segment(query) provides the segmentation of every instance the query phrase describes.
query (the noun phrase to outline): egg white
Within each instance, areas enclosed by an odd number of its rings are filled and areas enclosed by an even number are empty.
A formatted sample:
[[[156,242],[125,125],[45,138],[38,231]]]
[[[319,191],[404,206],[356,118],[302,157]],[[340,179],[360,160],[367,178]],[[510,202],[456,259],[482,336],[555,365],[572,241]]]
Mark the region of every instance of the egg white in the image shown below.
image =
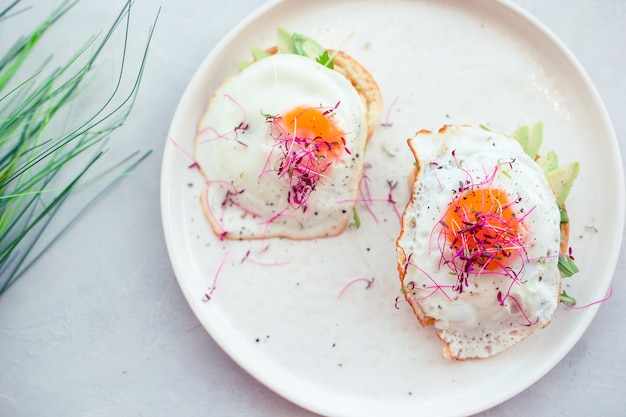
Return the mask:
[[[554,195],[541,169],[522,149],[516,141],[501,134],[467,126],[448,126],[436,133],[419,132],[409,143],[419,165],[419,173],[414,181],[412,197],[403,215],[402,231],[398,240],[399,268],[408,294],[407,298],[424,322],[433,323],[441,339],[447,344],[445,355],[459,359],[490,356],[512,346],[539,328],[549,323],[557,307],[560,288],[560,274],[558,268],[558,258],[560,243],[560,216]],[[474,185],[483,181],[497,169],[492,187],[505,191],[509,201],[517,201],[513,207],[517,218],[524,217],[521,233],[526,256],[519,256],[508,266],[519,274],[519,283],[501,274],[482,271],[479,276],[470,276],[468,287],[461,293],[450,288],[457,283],[457,276],[441,260],[442,254],[437,242],[437,230],[439,223],[459,189],[459,183],[467,184],[468,178]],[[508,295],[502,307],[497,294]]]
[[[304,239],[337,235],[343,231],[352,215],[351,209],[357,197],[367,135],[366,108],[354,87],[344,76],[305,57],[288,54],[277,54],[258,61],[222,84],[213,95],[206,112],[199,123],[195,147],[195,159],[206,179],[205,191],[201,197],[206,214],[216,234],[231,239],[250,239],[280,236],[296,239]],[[278,156],[266,117],[280,115],[299,106],[334,108],[332,117],[345,133],[346,146],[349,150],[326,171],[309,197],[306,209],[290,207],[288,203],[289,183],[271,171],[278,163]]]

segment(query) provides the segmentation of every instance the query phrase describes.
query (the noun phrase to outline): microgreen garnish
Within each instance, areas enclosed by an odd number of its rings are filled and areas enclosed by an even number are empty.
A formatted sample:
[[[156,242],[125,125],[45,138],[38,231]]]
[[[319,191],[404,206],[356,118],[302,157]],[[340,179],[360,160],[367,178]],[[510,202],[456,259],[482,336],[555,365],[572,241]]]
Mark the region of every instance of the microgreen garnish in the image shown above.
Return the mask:
[[[282,266],[286,265],[290,263],[290,261],[283,261],[279,262],[275,261],[271,262],[263,261],[252,257],[251,254],[251,250],[247,250],[247,251],[244,256],[239,263],[243,264],[245,262],[252,263],[263,266],[272,267]],[[267,247],[267,246],[263,249],[264,252]]]
[[[568,255],[564,255],[560,254],[558,261],[558,267],[561,273],[563,278],[568,278],[580,271],[575,263],[573,258],[571,254],[571,247]]]
[[[417,286],[415,282],[411,281],[401,288],[403,294],[409,297],[414,301],[419,301],[428,298],[438,292],[439,292],[450,301],[453,301],[446,291],[446,289],[450,289],[454,290],[454,286],[443,286],[436,282],[434,278],[423,269],[412,262],[412,254],[410,252],[403,267],[405,274],[409,267],[413,267],[431,281],[432,285]],[[416,296],[418,291],[429,291],[427,295]]]
[[[345,292],[348,288],[349,287],[358,282],[366,282],[366,284],[365,289],[369,289],[374,283],[375,280],[372,276],[371,280],[370,278],[357,278],[347,283],[340,291],[337,298],[341,298]]]
[[[332,133],[327,137],[323,137],[310,126],[314,123],[320,123],[319,118],[331,119],[340,102],[332,107],[309,107],[292,111],[288,117],[267,115],[266,122],[271,125],[270,134],[274,141],[274,145],[267,163],[272,160],[272,154],[278,153],[276,165],[271,169],[267,166],[261,175],[272,170],[280,178],[286,179],[289,184],[289,190],[287,196],[287,202],[294,209],[301,209],[306,212],[308,199],[325,177],[325,173],[343,153],[350,154],[343,132]]]
[[[219,265],[214,275],[212,283],[207,293],[204,294],[204,297],[203,301],[207,302],[211,300],[213,294],[217,287],[217,281],[229,255],[230,255],[230,252],[225,252]]]
[[[576,300],[568,295],[563,290],[560,296],[560,300],[570,309],[578,310],[587,308],[597,304],[603,303],[607,301],[612,298],[613,290],[614,289],[610,288],[609,293],[606,297],[589,303],[582,306],[576,306]]]
[[[220,229],[220,240],[224,240],[229,232],[225,228],[223,223],[224,219],[224,214],[228,206],[229,207],[236,207],[240,209],[244,215],[249,215],[254,218],[261,217],[260,214],[240,205],[235,197],[243,193],[245,190],[238,190],[232,182],[224,180],[213,180],[211,181],[206,181],[206,186],[202,198],[205,198],[205,207],[207,207],[207,216],[211,218],[214,225]],[[211,209],[212,205],[210,199],[213,187],[217,187],[226,188],[223,199],[220,205],[221,209],[221,213],[216,213]]]
[[[68,228],[79,217],[101,196],[150,154],[137,152],[108,167],[101,167],[108,140],[113,132],[123,125],[134,104],[145,66],[148,49],[153,30],[149,30],[147,43],[130,90],[125,94],[122,87],[128,84],[123,76],[126,67],[131,1],[127,1],[109,29],[102,38],[92,37],[63,65],[50,71],[45,70],[45,62],[41,64],[38,71],[22,76],[19,72],[30,59],[32,51],[45,34],[77,3],[63,0],[52,12],[50,16],[25,36],[18,37],[11,46],[9,41],[2,44],[6,49],[0,59],[0,205],[0,270],[3,282],[0,286],[0,295],[17,281]],[[121,27],[126,32],[120,50],[121,62],[112,91],[83,119],[71,112],[71,103],[89,92],[88,84],[97,61],[112,41],[113,33]],[[69,214],[65,223],[59,224],[55,218],[73,192],[91,183],[100,183],[100,190],[73,214]],[[0,11],[0,22],[11,17],[10,13],[20,0],[16,0]],[[101,169],[91,178],[87,177],[97,169]]]
[[[364,204],[368,212],[372,217],[376,223],[378,223],[378,219],[371,207],[371,203],[374,201],[372,197],[371,190],[369,184],[370,179],[366,172],[373,167],[369,162],[366,162],[363,167],[361,178],[359,184],[359,193],[361,197],[360,201]]]
[[[504,163],[502,163],[499,159],[497,163],[497,168],[501,174],[507,177],[508,178],[512,178],[508,170],[502,169],[503,165],[508,165],[510,169],[512,169],[512,165],[515,160],[513,159],[512,161],[508,161]]]
[[[523,262],[517,271],[507,266],[511,257],[526,258],[526,253],[518,231],[518,226],[525,218],[516,216],[512,209],[515,202],[509,202],[502,192],[491,187],[502,164],[498,164],[490,176],[480,183],[470,181],[460,182],[458,191],[454,197],[449,209],[435,227],[439,229],[438,242],[442,261],[457,277],[456,291],[460,293],[468,286],[470,276],[479,275],[486,270],[492,273],[502,274],[509,277],[513,282],[517,282],[523,272]]]
[[[500,306],[505,306],[506,299],[511,299],[523,316],[526,321],[525,326],[531,326],[535,324],[539,321],[538,316],[533,323],[523,309],[522,306],[518,300],[510,294],[510,290],[507,294],[503,296],[501,292],[498,292],[497,297],[498,302],[499,300]]]
[[[206,126],[199,130],[198,134],[201,138],[199,143],[203,144],[217,140],[231,140],[245,147],[249,146],[241,140],[239,134],[245,134],[248,130],[250,126],[247,122],[247,118],[246,113],[242,105],[231,96],[226,93],[223,97],[234,104],[238,108],[242,118],[239,124],[233,127],[230,131],[223,133],[219,132],[214,126]],[[209,136],[208,133],[212,133],[212,136]]]
[[[276,119],[280,116],[278,115],[274,115],[267,113],[263,112],[263,110],[260,110],[260,114],[264,117],[266,121],[269,121],[273,119]]]
[[[408,301],[404,298],[399,297],[401,296],[397,296],[395,300],[395,304],[394,305],[395,309],[399,309],[400,307],[398,306],[402,303],[406,302]]]
[[[168,140],[176,147],[179,152],[185,156],[191,161],[189,165],[188,166],[189,169],[192,169],[199,168],[199,165],[195,160],[192,154],[183,147],[170,135],[166,133],[165,135]]]
[[[276,262],[278,261],[268,262],[259,260],[252,257],[247,257],[245,262],[248,262],[267,267],[274,267],[283,266],[291,263],[291,261],[284,261]]]
[[[282,38],[278,42],[280,52],[285,52],[307,57],[314,60],[324,66],[330,69],[334,69],[334,53],[331,57],[327,51],[317,42],[308,36],[296,33],[290,33],[284,28],[280,27],[277,31],[277,37]]]
[[[353,212],[353,218],[355,225],[356,228],[359,229],[361,224],[360,218],[356,206],[353,206],[352,210]]]
[[[382,122],[380,125],[384,127],[391,127],[393,124],[390,119],[391,119],[390,115],[392,110],[397,103],[399,99],[399,96],[396,96],[390,105],[387,111],[386,116],[385,122]]]
[[[372,203],[387,203],[392,206],[393,210],[397,217],[400,223],[402,220],[402,215],[398,209],[397,202],[394,197],[393,194],[397,187],[399,181],[393,180],[387,180],[386,183],[389,190],[386,198],[373,198],[369,182],[370,182],[370,178],[366,172],[373,167],[370,163],[365,163],[363,169],[359,183],[359,198],[342,200],[338,201],[339,204],[348,203],[361,203],[373,219],[375,223],[379,223],[379,220],[372,208]],[[358,216],[356,205],[353,208],[353,214]],[[361,221],[359,216],[358,223],[360,225]]]
[[[568,305],[572,306],[576,305],[576,300],[572,297],[567,294],[565,290],[563,290],[560,295],[559,297],[560,301]]]
[[[440,292],[450,300],[454,295],[466,292],[482,274],[498,275],[510,279],[507,288],[503,288],[494,295],[498,303],[503,307],[508,304],[518,310],[524,318],[524,325],[530,326],[537,322],[526,314],[521,303],[512,293],[513,287],[522,283],[525,270],[525,263],[529,261],[521,233],[523,229],[521,225],[534,208],[528,209],[522,217],[515,206],[521,202],[519,198],[512,200],[509,195],[493,186],[495,178],[502,173],[504,167],[513,167],[515,160],[497,163],[489,174],[485,168],[485,177],[479,181],[475,180],[469,172],[462,167],[453,150],[451,154],[458,168],[465,172],[466,179],[459,181],[458,187],[453,190],[453,197],[448,209],[433,228],[431,235],[436,242],[440,252],[440,265],[445,266],[456,279],[454,283],[448,286],[443,286],[436,282],[428,273],[413,263],[409,254],[404,270],[410,267],[414,268],[431,281],[432,285],[410,283],[403,288],[404,295],[410,300],[418,302]],[[432,170],[438,169],[437,165],[431,165]]]
[[[317,57],[316,62],[320,63],[320,64],[329,68],[330,69],[334,69],[333,59],[330,57],[327,50],[324,50],[321,55]]]
[[[397,203],[393,197],[393,193],[396,188],[398,184],[398,181],[392,180],[387,180],[387,184],[389,189],[387,200],[392,206],[393,209],[399,221],[401,222],[402,216],[399,210],[398,211]]]
[[[296,33],[292,33],[283,27],[278,27],[276,33],[277,37],[276,42],[278,53],[282,53],[293,54],[309,58],[330,69],[334,69],[334,61],[338,50],[331,54],[317,42],[308,36]],[[253,57],[253,61],[258,61],[272,55],[264,50],[256,46],[251,46],[250,50]],[[239,65],[239,71],[242,71],[251,65],[251,62],[243,61]]]

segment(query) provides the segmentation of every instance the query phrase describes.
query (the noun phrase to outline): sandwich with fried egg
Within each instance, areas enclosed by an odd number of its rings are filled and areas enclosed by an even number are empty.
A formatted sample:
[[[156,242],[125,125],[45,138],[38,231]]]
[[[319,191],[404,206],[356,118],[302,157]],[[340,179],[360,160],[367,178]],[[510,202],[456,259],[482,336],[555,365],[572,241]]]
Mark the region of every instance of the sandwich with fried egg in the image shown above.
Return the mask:
[[[434,326],[437,335],[444,343],[444,357],[457,360],[489,357],[508,349],[550,323],[561,298],[564,267],[576,268],[568,254],[569,223],[564,203],[579,170],[578,162],[559,166],[555,154],[551,152],[542,157],[537,155],[544,127],[540,123],[519,129],[512,137],[482,128],[461,125],[445,126],[436,132],[420,131],[408,143],[415,158],[411,197],[403,213],[401,231],[397,241],[397,263],[403,295],[422,326]]]
[[[382,112],[382,94],[372,75],[355,59],[343,51],[326,50],[311,38],[279,28],[277,32],[277,45],[266,49],[252,48],[253,61],[241,65],[239,73],[227,78],[212,95],[198,125],[193,157],[206,180],[201,199],[204,212],[215,234],[224,239],[261,239],[271,237],[302,239],[336,236],[345,229],[352,215],[352,209],[357,199],[366,143],[372,135]]]

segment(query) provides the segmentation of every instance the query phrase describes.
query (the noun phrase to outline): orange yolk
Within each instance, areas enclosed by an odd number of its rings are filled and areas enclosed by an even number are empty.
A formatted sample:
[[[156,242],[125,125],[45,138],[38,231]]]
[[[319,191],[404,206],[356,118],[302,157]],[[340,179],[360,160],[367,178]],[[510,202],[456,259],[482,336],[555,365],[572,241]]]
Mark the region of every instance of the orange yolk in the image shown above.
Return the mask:
[[[340,158],[345,148],[344,131],[338,127],[331,114],[323,114],[327,110],[304,106],[298,106],[282,116],[278,121],[280,126],[290,138],[296,137],[301,146],[309,149],[318,157],[324,158],[326,162],[332,162]]]
[[[451,249],[462,253],[463,258],[475,263],[484,269],[492,271],[503,267],[513,251],[520,248],[518,229],[519,219],[517,219],[504,192],[498,189],[476,188],[464,192],[455,197],[442,220],[445,224],[444,233]]]

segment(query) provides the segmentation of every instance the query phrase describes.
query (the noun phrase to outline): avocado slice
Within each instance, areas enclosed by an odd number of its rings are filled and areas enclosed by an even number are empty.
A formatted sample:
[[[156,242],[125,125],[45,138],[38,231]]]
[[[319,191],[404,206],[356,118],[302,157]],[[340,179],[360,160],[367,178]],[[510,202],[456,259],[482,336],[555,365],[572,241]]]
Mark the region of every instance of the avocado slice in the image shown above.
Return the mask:
[[[536,163],[542,168],[545,173],[552,171],[558,167],[558,159],[557,155],[555,151],[550,151],[544,155],[540,156],[536,159]]]
[[[574,182],[578,175],[580,170],[580,162],[571,162],[561,166],[546,173],[546,177],[555,195],[558,206],[561,207],[564,203],[572,187]]]
[[[527,155],[528,154],[533,159],[535,159],[541,146],[543,138],[543,122],[537,122],[532,125],[525,125],[518,128],[511,136],[518,141]]]

